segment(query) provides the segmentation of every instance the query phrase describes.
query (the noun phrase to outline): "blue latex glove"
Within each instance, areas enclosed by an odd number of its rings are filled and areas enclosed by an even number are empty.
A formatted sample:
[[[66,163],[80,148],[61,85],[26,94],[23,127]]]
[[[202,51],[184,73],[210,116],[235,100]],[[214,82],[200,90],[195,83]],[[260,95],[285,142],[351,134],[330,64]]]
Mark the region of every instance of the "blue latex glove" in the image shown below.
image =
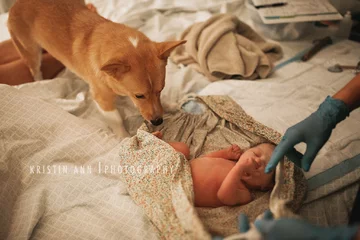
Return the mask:
[[[313,113],[307,118],[295,125],[289,128],[285,133],[281,141],[275,149],[269,162],[264,172],[268,173],[273,170],[281,159],[286,155],[293,163],[307,171],[308,171],[315,157],[319,151],[327,141],[336,125],[343,120],[349,115],[350,111],[346,104],[342,101],[328,96],[323,103],[319,106],[318,110]],[[306,151],[304,155],[295,150],[294,146],[301,142],[305,142],[307,146]]]
[[[266,211],[264,215],[265,215],[264,219],[256,220],[254,224],[257,229],[262,235],[266,240],[283,240],[288,239],[295,240],[299,239],[304,240],[351,240],[356,234],[360,226],[345,226],[330,228],[315,226],[303,220],[297,219],[282,218],[280,219],[274,220],[270,211]]]
[[[248,231],[250,228],[249,222],[247,216],[245,214],[241,213],[238,218],[239,226],[238,224],[238,229],[240,233],[244,233]]]

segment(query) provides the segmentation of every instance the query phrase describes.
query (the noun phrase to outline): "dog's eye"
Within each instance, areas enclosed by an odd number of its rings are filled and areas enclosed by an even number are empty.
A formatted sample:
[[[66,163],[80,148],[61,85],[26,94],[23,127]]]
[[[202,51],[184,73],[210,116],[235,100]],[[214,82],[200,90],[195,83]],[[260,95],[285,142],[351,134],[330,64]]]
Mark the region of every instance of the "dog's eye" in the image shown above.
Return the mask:
[[[135,95],[136,98],[140,99],[144,99],[146,97],[143,95]]]

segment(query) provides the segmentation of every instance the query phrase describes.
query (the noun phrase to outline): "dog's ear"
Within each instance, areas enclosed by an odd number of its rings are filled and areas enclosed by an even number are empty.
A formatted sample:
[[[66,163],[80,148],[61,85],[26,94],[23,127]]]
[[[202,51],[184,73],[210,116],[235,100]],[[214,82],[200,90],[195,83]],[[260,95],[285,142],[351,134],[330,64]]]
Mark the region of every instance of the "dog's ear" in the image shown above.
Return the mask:
[[[112,59],[107,62],[101,67],[101,71],[103,71],[109,75],[117,79],[121,77],[124,73],[128,72],[131,68],[129,64],[128,64],[126,60],[114,59]]]
[[[172,50],[178,46],[182,44],[186,43],[186,40],[182,40],[178,41],[172,41],[156,43],[156,47],[158,51],[158,57],[163,60],[166,60],[169,56]]]

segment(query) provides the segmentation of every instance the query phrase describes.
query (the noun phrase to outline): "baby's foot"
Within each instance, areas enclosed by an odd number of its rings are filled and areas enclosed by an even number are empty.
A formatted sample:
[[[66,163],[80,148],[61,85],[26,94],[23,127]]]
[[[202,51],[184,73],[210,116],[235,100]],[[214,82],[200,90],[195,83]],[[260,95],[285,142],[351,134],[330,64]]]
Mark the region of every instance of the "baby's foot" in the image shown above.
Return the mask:
[[[97,13],[96,7],[92,4],[90,3],[86,5],[89,10],[95,13]]]
[[[229,148],[225,149],[227,150],[227,155],[228,155],[227,159],[232,160],[238,160],[240,157],[242,153],[241,148],[236,144],[232,144]]]
[[[160,131],[156,131],[156,132],[151,133],[156,137],[160,139],[162,139],[163,136],[161,132]]]

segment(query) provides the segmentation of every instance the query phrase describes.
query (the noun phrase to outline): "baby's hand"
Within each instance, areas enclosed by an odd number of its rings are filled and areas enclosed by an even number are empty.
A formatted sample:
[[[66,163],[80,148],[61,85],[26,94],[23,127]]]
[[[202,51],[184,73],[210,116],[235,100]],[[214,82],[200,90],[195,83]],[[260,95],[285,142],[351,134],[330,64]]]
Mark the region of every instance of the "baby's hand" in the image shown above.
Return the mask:
[[[239,160],[240,156],[241,156],[242,152],[241,148],[236,144],[232,144],[231,148],[230,149],[232,155],[232,159]]]
[[[235,161],[238,161],[242,153],[242,151],[240,147],[236,144],[232,144],[231,146],[223,150],[223,158]]]

